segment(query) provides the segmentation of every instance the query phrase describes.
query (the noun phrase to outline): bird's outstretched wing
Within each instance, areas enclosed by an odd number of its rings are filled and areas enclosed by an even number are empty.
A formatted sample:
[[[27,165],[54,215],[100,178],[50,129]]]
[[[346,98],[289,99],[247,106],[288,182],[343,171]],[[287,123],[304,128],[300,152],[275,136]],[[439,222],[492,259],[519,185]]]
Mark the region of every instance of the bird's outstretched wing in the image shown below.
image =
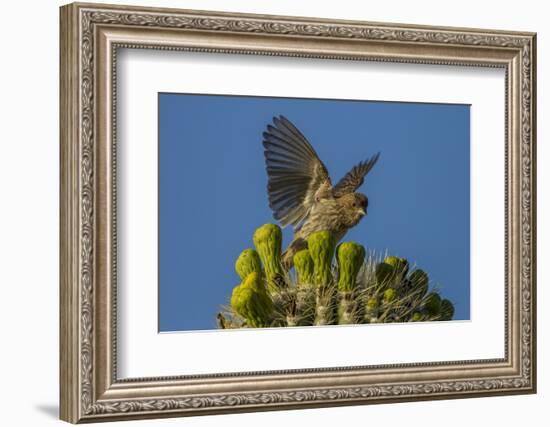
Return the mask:
[[[337,198],[349,193],[355,192],[364,182],[364,178],[369,172],[378,160],[380,153],[378,153],[366,161],[362,161],[351,169],[334,187],[332,191],[334,197]]]
[[[268,178],[268,191],[269,203],[275,217],[283,227],[289,224],[298,227],[307,216],[320,193],[331,189],[331,182],[326,168],[311,145],[300,131],[284,116],[273,117],[273,125],[267,125],[267,131],[263,133],[263,145],[265,149],[264,153]]]

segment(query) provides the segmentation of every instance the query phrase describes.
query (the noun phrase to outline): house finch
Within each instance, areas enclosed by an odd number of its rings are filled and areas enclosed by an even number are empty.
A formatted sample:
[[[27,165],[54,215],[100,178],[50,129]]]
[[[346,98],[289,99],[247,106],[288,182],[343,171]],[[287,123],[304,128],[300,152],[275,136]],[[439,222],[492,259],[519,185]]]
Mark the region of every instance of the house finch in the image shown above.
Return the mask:
[[[307,238],[313,232],[325,230],[332,233],[336,242],[340,241],[349,229],[355,226],[367,213],[368,199],[366,195],[355,191],[364,183],[364,178],[378,160],[380,152],[353,167],[337,184],[333,186],[327,169],[303,134],[284,116],[273,117],[273,125],[267,125],[267,131],[263,133],[263,142],[268,182],[267,186],[269,201],[275,219],[279,221],[282,227],[292,224],[294,228],[294,238],[283,254],[282,261],[286,268],[292,267],[294,254],[307,246]]]

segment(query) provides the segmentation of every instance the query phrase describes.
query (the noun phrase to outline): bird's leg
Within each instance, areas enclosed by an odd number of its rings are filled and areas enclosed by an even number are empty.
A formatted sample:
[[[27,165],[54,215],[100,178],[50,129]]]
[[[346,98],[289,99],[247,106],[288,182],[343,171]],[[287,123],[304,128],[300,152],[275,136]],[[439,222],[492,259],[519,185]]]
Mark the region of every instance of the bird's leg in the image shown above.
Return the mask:
[[[301,238],[295,238],[289,245],[282,255],[282,266],[285,271],[289,271],[293,267],[294,263],[294,255],[299,251],[308,247],[306,239]]]

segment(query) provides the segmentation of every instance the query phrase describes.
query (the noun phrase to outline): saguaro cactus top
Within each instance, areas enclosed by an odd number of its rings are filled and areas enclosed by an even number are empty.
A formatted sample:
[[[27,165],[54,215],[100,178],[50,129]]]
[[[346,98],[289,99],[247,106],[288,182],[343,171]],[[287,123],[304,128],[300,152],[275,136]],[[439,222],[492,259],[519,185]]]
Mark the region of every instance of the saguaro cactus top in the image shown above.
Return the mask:
[[[425,271],[418,268],[410,269],[406,259],[393,256],[379,257],[370,250],[368,258],[363,246],[354,242],[343,242],[335,249],[334,236],[328,231],[313,232],[307,239],[308,248],[295,252],[293,261],[296,274],[284,271],[281,262],[281,250],[282,236],[281,229],[273,224],[265,224],[256,230],[253,239],[257,249],[245,249],[236,260],[235,269],[241,278],[241,283],[233,289],[229,307],[225,306],[225,311],[218,314],[218,324],[221,328],[302,326],[321,325],[451,320],[454,315],[454,306],[450,301],[441,297],[437,289],[430,289],[430,279]]]

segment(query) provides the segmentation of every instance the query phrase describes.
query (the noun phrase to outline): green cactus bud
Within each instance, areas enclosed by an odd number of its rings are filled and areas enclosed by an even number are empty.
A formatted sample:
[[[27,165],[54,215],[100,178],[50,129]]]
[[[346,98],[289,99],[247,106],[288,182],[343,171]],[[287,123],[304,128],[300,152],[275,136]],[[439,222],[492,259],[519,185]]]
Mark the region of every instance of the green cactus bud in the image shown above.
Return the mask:
[[[262,269],[260,258],[257,252],[253,249],[250,248],[243,251],[238,258],[236,262],[235,267],[237,273],[243,281],[250,273],[255,272],[261,273]]]
[[[367,310],[372,311],[374,311],[378,309],[379,307],[379,302],[378,298],[374,297],[372,297],[368,299],[367,302],[366,307],[367,305]]]
[[[363,246],[353,242],[344,242],[338,246],[337,251],[338,273],[338,287],[339,291],[348,292],[352,291],[355,288],[357,276],[365,258],[365,250]]]
[[[441,298],[438,293],[433,292],[429,294],[428,295],[424,303],[424,307],[429,315],[434,316],[439,314],[441,309]]]
[[[308,239],[308,248],[314,264],[314,279],[315,283],[318,287],[329,286],[332,282],[331,267],[335,244],[334,238],[330,232],[326,231],[320,231],[311,234]]]
[[[256,272],[251,272],[240,285],[234,288],[231,299],[231,305],[236,312],[241,316],[246,319],[248,326],[257,328],[269,326],[271,313],[273,308],[271,299],[267,292],[260,273]]]
[[[417,295],[421,298],[426,294],[428,290],[429,278],[427,274],[421,269],[415,269],[411,274],[409,278],[415,293]]]
[[[391,265],[384,262],[377,264],[375,272],[377,283],[380,288],[384,288],[390,283],[392,278],[394,274],[394,267]]]
[[[423,316],[422,313],[418,312],[414,312],[411,318],[411,321],[416,322],[421,321],[423,320]]]
[[[445,321],[452,320],[455,311],[454,306],[448,299],[443,299],[441,302],[440,318]]]
[[[283,275],[283,271],[281,263],[281,256],[282,234],[281,229],[277,225],[268,223],[262,226],[256,230],[253,237],[253,241],[255,245],[263,264],[267,280],[269,291],[276,292],[279,288],[279,284]]]
[[[406,259],[392,256],[389,256],[384,259],[384,263],[388,264],[394,267],[396,273],[400,273],[402,277],[407,274],[409,267],[408,261]]]
[[[393,288],[389,288],[384,291],[383,298],[384,305],[385,304],[389,304],[397,300],[398,296],[398,292],[394,289]]]
[[[380,302],[378,297],[373,296],[367,299],[365,306],[363,317],[363,323],[379,323],[380,307]]]
[[[297,252],[294,256],[294,266],[297,273],[299,284],[312,284],[314,280],[314,264],[308,249],[304,249]]]

